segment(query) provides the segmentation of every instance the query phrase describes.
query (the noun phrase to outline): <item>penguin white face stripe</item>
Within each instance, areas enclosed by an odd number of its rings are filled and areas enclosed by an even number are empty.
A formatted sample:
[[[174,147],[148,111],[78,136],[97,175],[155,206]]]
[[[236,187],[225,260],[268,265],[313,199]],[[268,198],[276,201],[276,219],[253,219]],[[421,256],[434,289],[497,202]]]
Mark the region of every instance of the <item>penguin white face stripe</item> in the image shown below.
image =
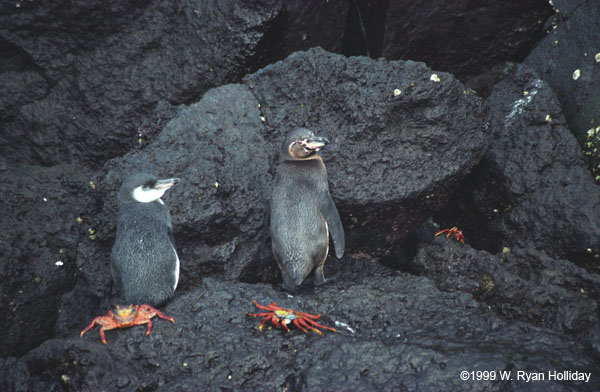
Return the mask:
[[[132,197],[138,202],[147,203],[159,200],[162,202],[160,199],[168,188],[160,189],[151,188],[140,186],[134,189],[132,193]]]

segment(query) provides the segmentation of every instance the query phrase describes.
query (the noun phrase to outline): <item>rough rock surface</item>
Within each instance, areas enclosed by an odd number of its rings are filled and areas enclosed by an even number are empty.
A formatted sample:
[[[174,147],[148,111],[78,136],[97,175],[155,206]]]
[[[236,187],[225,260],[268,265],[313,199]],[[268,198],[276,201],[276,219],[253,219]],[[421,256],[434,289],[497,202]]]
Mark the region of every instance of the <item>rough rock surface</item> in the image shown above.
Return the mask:
[[[142,2],[128,1],[106,4],[93,1],[80,1],[75,4],[69,1],[42,2],[20,1],[0,5],[0,48],[6,48],[9,56],[1,62],[7,66],[0,73],[0,81],[8,84],[10,95],[0,101],[0,124],[7,131],[0,134],[0,155],[3,159],[47,165],[69,162],[83,162],[98,167],[108,158],[120,155],[136,146],[139,138],[144,143],[158,132],[171,116],[170,105],[193,102],[210,88],[236,80],[248,72],[250,62],[266,29],[281,7],[280,2],[267,0],[250,3],[234,0],[198,3],[186,0],[173,5],[160,1]]]
[[[428,279],[372,266],[368,260],[354,259],[352,264],[339,260],[337,269],[346,270],[346,281],[328,285],[291,297],[269,285],[228,282],[207,278],[194,290],[178,297],[163,310],[176,319],[176,325],[156,319],[151,335],[144,336],[145,327],[108,331],[106,347],[101,343],[97,330],[89,332],[81,339],[77,337],[49,340],[17,361],[13,357],[1,361],[1,390],[147,390],[170,391],[229,389],[242,390],[334,390],[340,388],[356,391],[429,390],[532,390],[536,391],[593,390],[600,386],[597,378],[588,383],[546,381],[529,385],[512,374],[513,382],[461,381],[459,374],[463,369],[506,371],[528,369],[540,371],[575,369],[597,375],[600,365],[585,345],[548,330],[502,318],[467,294],[441,292]],[[314,333],[305,334],[294,328],[289,333],[267,327],[262,334],[257,328],[260,319],[245,315],[257,310],[252,303],[253,298],[263,305],[275,300],[279,305],[322,315],[320,321],[325,325],[336,326],[338,333],[324,331],[322,337]]]
[[[600,189],[584,166],[582,153],[573,135],[569,132],[556,96],[552,90],[534,71],[524,65],[508,64],[505,69],[502,80],[494,89],[487,102],[490,108],[492,142],[480,164],[467,178],[454,197],[451,205],[439,220],[459,225],[474,247],[497,253],[504,247],[515,248],[535,248],[553,256],[596,265],[600,247]]]
[[[346,31],[348,11],[351,6],[350,2],[346,0],[332,0],[312,2],[301,0],[284,0],[280,11],[270,24],[258,48],[252,67],[254,71],[274,62],[285,58],[295,51],[304,51],[317,46],[329,52],[338,53],[343,51],[342,45]]]
[[[0,302],[0,356],[21,355],[53,336],[53,328],[58,316],[58,306],[61,296],[72,289],[76,281],[76,261],[78,244],[87,234],[88,216],[85,206],[85,193],[90,174],[74,166],[64,165],[47,168],[24,165],[19,165],[8,170],[0,170],[0,187],[2,194],[0,201]],[[84,219],[81,224],[77,222],[78,218]]]
[[[496,255],[492,255],[484,251],[477,251],[464,244],[438,237],[433,243],[421,247],[413,261],[412,270],[431,278],[440,290],[451,292],[459,291],[471,294],[475,298],[490,305],[495,312],[507,318],[521,320],[537,326],[549,328],[562,333],[566,333],[576,337],[600,353],[598,338],[600,334],[600,325],[598,303],[600,299],[600,275],[591,273],[567,260],[556,260],[539,251],[528,249],[515,249]]]
[[[483,71],[501,60],[521,58],[536,39],[550,8],[547,1],[507,3],[496,0],[465,10],[460,1],[434,25],[428,18],[437,14],[422,7],[395,8],[404,3],[330,0],[311,8],[300,1],[222,2],[58,2],[17,1],[0,5],[0,325],[0,391],[93,390],[179,391],[194,390],[481,390],[600,391],[598,304],[598,188],[583,167],[581,156],[550,88],[528,69],[514,66],[490,73],[489,99],[491,132],[480,100],[450,75],[434,72],[422,63],[346,58],[316,49],[294,55],[242,79],[244,75],[293,51],[319,45],[341,53],[378,55],[391,38],[390,27],[416,27],[394,43],[407,46],[410,60],[426,60],[434,69],[454,72],[460,78]],[[323,150],[334,196],[344,219],[348,248],[344,258],[328,260],[324,274],[337,280],[320,288],[308,284],[292,298],[277,288],[277,268],[269,257],[257,258],[262,216],[282,135],[298,124],[329,135],[334,143]],[[185,178],[163,198],[172,212],[184,272],[175,298],[162,310],[175,317],[177,325],[157,319],[150,337],[143,327],[107,332],[108,346],[101,345],[97,329],[78,339],[82,327],[111,308],[109,258],[114,236],[115,194],[124,175],[136,168]],[[252,299],[322,314],[322,322],[340,331],[322,335],[256,329],[260,320],[245,315],[255,310]],[[576,14],[586,1],[553,0],[560,12],[545,25],[572,34],[586,18]],[[549,370],[591,372],[591,382],[562,381],[520,382],[516,371],[545,372]],[[436,222],[464,229],[468,245],[433,235],[439,228],[426,217],[446,204],[453,190],[457,190],[447,208],[436,215]],[[511,371],[512,381],[460,381],[462,371]],[[433,2],[433,7],[444,10],[447,2]],[[579,32],[586,41],[594,30]],[[477,164],[490,142],[489,153]]]
[[[377,61],[362,57],[347,58],[316,49],[300,52],[245,78],[244,82],[256,97],[265,120],[265,138],[273,144],[271,156],[275,157],[285,134],[293,127],[305,126],[327,137],[333,142],[321,151],[328,171],[331,192],[346,227],[347,247],[360,248],[382,257],[386,257],[400,238],[420,225],[435,211],[445,204],[455,187],[479,160],[487,146],[486,124],[480,99],[449,74],[433,72],[422,63]]]
[[[543,33],[544,21],[554,13],[547,1],[531,1],[509,2],[498,0],[482,2],[478,7],[468,0],[448,2],[417,2],[404,0],[389,2],[385,22],[381,55],[390,60],[407,59],[422,61],[434,69],[452,73],[462,80],[482,73],[495,64],[509,60],[516,61],[522,60]],[[376,19],[372,24],[375,31],[381,27],[381,21]],[[373,5],[373,12],[377,12],[378,6]]]
[[[600,3],[593,0],[584,1],[566,1],[563,8],[561,2],[554,2],[558,13],[551,25],[549,33],[529,54],[523,62],[537,71],[541,78],[553,88],[557,95],[570,129],[574,133],[581,144],[585,141],[587,130],[600,126],[600,61],[595,57],[600,54],[600,35],[597,29],[590,27],[595,25],[600,18]],[[579,69],[580,76],[575,79],[574,74]]]

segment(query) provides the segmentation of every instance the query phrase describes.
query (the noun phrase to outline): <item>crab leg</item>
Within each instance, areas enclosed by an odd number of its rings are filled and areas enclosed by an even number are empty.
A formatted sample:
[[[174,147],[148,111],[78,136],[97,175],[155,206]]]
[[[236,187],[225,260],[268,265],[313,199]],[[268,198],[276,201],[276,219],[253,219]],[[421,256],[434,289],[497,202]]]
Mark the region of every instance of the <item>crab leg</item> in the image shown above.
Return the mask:
[[[94,328],[97,324],[96,319],[94,319],[88,326],[81,331],[80,335],[81,339],[85,333]]]
[[[259,331],[261,331],[262,332],[265,325],[269,320],[270,319],[270,315],[266,317],[265,317],[261,323],[260,323],[259,327]]]
[[[305,333],[308,333],[308,331],[305,327],[309,328],[318,333],[321,334],[321,332],[313,328],[312,328],[305,323],[303,319],[299,318],[293,321],[294,325],[295,325]]]
[[[100,330],[100,334],[102,342],[105,344],[107,344],[104,331],[105,327],[104,325],[98,322],[98,318],[96,318],[83,330],[82,330],[80,334],[80,338],[82,338],[85,333],[91,329],[94,329],[96,325],[100,325],[101,326]]]
[[[166,315],[157,309],[150,307],[150,308],[158,317],[163,319],[168,320],[175,324],[174,318]],[[149,329],[150,331],[150,326]]]
[[[266,313],[248,313],[249,316],[260,317],[269,317],[273,314],[270,312]]]
[[[300,318],[305,318],[310,320],[311,319],[316,319],[320,318],[321,315],[319,314],[313,315],[306,313],[300,313]]]
[[[334,332],[337,332],[336,329],[323,325],[314,321],[310,319],[306,319],[306,321],[313,325],[317,327],[326,329],[330,330]]]
[[[100,330],[100,334],[102,342],[106,345],[107,343],[105,335],[104,328],[101,328]]]
[[[272,303],[266,306],[262,305],[261,305],[255,300],[253,301],[256,306],[261,309],[266,310],[272,311],[277,309],[279,308],[275,302]]]
[[[149,319],[147,322],[148,325],[146,335],[147,336],[151,333],[152,323],[151,319],[150,321]]]

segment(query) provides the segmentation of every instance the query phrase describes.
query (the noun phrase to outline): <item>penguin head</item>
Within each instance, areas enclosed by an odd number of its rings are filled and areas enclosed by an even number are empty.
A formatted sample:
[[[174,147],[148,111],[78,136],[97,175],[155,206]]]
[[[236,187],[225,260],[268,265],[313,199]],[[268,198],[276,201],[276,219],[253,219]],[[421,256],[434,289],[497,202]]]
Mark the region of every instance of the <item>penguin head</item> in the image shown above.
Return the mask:
[[[123,183],[119,192],[118,197],[119,202],[129,202],[133,200],[142,203],[148,203],[156,201],[162,204],[164,204],[160,198],[162,197],[167,190],[180,181],[178,178],[158,179],[155,175],[144,173],[137,173],[129,176]]]
[[[292,161],[303,160],[318,159],[319,155],[318,154],[319,149],[329,143],[328,138],[316,136],[311,130],[304,128],[296,128],[288,134],[282,145],[280,154],[282,160],[294,160]]]

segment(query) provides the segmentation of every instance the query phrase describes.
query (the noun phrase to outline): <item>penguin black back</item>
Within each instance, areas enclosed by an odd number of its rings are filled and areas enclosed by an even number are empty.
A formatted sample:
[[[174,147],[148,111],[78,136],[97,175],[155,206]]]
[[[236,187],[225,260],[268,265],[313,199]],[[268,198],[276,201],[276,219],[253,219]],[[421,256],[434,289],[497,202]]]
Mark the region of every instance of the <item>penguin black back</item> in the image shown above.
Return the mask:
[[[128,303],[160,306],[172,297],[179,281],[180,262],[175,247],[170,213],[161,198],[166,191],[180,180],[176,178],[159,180],[156,176],[144,173],[137,173],[128,177],[122,185],[118,194],[119,211],[117,221],[117,233],[111,256],[111,270],[114,283],[122,298]]]
[[[325,282],[323,267],[329,250],[329,233],[331,233],[338,258],[343,257],[344,247],[344,233],[337,209],[329,193],[327,174],[323,161],[318,153],[319,149],[329,143],[326,138],[315,136],[313,132],[305,128],[297,128],[288,134],[281,147],[280,160],[270,205],[270,231],[274,256],[282,272],[284,285],[287,290],[294,291],[314,269],[315,271],[315,283],[320,284]]]

